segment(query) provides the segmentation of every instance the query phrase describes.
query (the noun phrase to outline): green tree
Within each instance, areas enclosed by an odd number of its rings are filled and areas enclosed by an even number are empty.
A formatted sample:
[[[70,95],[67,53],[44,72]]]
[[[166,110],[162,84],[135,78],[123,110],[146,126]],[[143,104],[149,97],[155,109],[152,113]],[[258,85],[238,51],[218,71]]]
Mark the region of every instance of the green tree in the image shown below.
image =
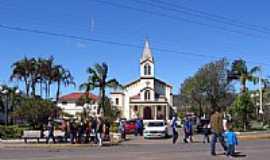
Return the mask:
[[[233,116],[236,123],[240,124],[240,127],[245,131],[248,129],[250,120],[252,119],[252,116],[255,111],[254,105],[252,101],[249,93],[247,92],[242,93],[244,94],[238,95],[233,104],[231,109],[231,113]]]
[[[15,110],[14,115],[15,117],[26,122],[35,129],[38,129],[48,122],[48,117],[52,116],[52,118],[57,110],[57,108],[54,103],[51,102],[51,101],[39,99],[40,98],[24,98],[22,102],[20,107],[19,107]]]
[[[203,108],[209,113],[210,111],[206,107],[208,104],[211,109],[215,109],[217,107],[223,107],[230,106],[232,102],[233,94],[233,88],[230,84],[227,79],[228,63],[226,59],[222,59],[206,64],[196,72],[195,75],[185,80],[181,87],[181,95],[187,99],[186,102],[192,107],[199,107],[199,115],[202,116]]]
[[[106,95],[105,94],[106,88],[114,88],[112,89],[120,88],[122,87],[119,82],[115,79],[111,79],[107,80],[108,72],[108,65],[105,63],[101,63],[103,64],[97,64],[92,67],[89,67],[87,70],[88,76],[88,80],[84,83],[80,85],[80,89],[83,90],[88,93],[90,90],[99,89],[99,105],[97,111],[98,114],[101,114],[100,113],[101,107],[105,113],[105,99]]]

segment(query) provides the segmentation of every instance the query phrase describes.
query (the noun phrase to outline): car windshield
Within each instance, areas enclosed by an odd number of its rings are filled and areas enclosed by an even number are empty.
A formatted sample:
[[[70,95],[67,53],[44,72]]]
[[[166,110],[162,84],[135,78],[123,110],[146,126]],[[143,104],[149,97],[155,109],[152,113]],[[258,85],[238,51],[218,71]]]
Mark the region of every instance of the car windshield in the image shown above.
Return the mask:
[[[164,126],[164,123],[162,122],[149,122],[148,125],[150,127],[159,127]]]

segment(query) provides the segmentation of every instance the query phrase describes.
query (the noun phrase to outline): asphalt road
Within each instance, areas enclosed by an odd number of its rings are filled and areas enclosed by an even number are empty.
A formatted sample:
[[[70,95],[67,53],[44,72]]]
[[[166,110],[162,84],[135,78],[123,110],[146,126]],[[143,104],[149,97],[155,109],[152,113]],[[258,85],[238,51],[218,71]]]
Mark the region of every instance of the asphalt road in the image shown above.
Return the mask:
[[[270,159],[270,140],[251,141],[241,142],[237,150],[240,152],[240,156],[235,158],[228,158],[222,154],[223,152],[219,146],[217,146],[219,155],[214,157],[209,155],[209,145],[200,143],[186,144],[179,143],[174,145],[172,144],[170,139],[160,140],[144,140],[141,138],[132,138],[132,139],[122,144],[116,146],[104,147],[72,147],[68,146],[63,148],[52,147],[48,148],[44,147],[38,148],[39,147],[32,148],[30,144],[29,147],[16,147],[16,145],[9,147],[0,147],[0,159],[7,160],[123,160],[183,160],[200,160],[223,159],[235,159],[266,160]]]

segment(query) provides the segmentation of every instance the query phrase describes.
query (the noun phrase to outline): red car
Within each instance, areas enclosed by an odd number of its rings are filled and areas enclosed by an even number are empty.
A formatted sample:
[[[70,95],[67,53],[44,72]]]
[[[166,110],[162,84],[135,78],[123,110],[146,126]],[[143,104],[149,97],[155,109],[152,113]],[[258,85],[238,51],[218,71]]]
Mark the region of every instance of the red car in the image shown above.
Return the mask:
[[[126,121],[124,126],[125,128],[126,134],[134,134],[135,133],[136,125],[135,126],[136,121],[134,120],[129,120],[127,121]]]

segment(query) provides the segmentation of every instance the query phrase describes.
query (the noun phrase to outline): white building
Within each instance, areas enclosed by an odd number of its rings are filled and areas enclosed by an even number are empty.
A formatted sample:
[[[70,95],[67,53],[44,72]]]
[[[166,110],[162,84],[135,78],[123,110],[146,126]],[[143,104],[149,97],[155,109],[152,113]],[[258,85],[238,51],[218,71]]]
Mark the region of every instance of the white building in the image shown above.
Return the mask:
[[[147,40],[146,39],[144,46],[143,52],[140,61],[140,77],[136,80],[130,83],[125,85],[123,90],[119,92],[111,92],[111,98],[114,106],[117,106],[122,112],[122,118],[132,119],[138,117],[138,116],[144,119],[163,119],[167,120],[170,119],[170,113],[172,112],[173,98],[172,90],[172,86],[161,80],[155,77],[155,65],[154,60],[151,49]]]
[[[98,97],[96,95],[92,94],[91,93],[87,94],[90,99],[93,100],[93,104],[86,104],[82,105],[80,102],[80,98],[85,95],[85,93],[75,92],[60,97],[57,106],[61,108],[63,112],[67,113],[74,116],[79,113],[82,113],[84,108],[88,111],[89,111],[89,114],[95,116],[93,115],[97,115],[97,108],[98,106],[97,101]]]

